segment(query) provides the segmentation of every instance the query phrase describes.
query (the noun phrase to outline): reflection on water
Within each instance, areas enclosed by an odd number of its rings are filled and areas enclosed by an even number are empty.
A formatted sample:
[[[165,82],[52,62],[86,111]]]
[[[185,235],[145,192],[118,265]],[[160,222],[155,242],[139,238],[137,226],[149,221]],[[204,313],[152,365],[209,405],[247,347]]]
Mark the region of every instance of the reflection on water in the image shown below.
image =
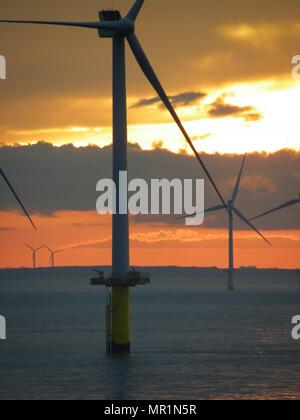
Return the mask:
[[[271,271],[267,272],[241,271],[235,275],[236,291],[230,294],[226,289],[227,274],[217,271],[161,269],[152,269],[152,284],[148,287],[133,291],[133,351],[131,355],[105,356],[105,290],[88,286],[89,270],[82,269],[32,273],[0,272],[0,313],[6,316],[8,323],[8,340],[0,343],[0,398],[91,399],[214,399],[248,398],[259,399],[300,398],[300,343],[291,339],[291,318],[300,312],[299,298],[300,278],[295,278],[295,272]]]
[[[131,355],[107,355],[108,366],[108,370],[110,373],[108,377],[107,390],[107,398],[117,400],[126,400],[130,398],[131,390],[130,388],[132,383],[131,378]]]

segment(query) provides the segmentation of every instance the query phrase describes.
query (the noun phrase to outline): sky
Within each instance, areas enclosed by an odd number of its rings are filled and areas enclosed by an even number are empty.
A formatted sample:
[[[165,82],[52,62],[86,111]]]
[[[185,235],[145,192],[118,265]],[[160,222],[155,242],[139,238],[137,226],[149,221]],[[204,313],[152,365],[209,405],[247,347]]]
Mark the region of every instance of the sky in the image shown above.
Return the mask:
[[[299,55],[300,17],[300,4],[298,0],[277,1],[273,0],[242,2],[234,0],[210,1],[146,0],[137,23],[137,34],[161,81],[199,152],[204,152],[203,157],[225,196],[229,196],[239,169],[242,154],[249,153],[238,205],[250,216],[298,196],[300,172],[299,120],[300,81],[292,77],[292,57]],[[38,234],[31,233],[4,185],[0,184],[1,203],[0,242],[0,268],[30,265],[30,257],[24,246],[25,241],[38,245],[46,241],[56,249],[67,248],[57,259],[59,265],[111,264],[111,219],[95,213],[96,181],[111,172],[111,41],[99,38],[93,31],[59,28],[0,25],[0,54],[6,57],[8,79],[0,81],[0,163],[23,196],[39,227]],[[133,176],[185,177],[203,177],[182,136],[161,104],[133,58],[132,53],[127,48],[127,71],[129,154]],[[169,265],[174,263],[172,256],[177,249],[179,265],[208,266],[227,266],[226,218],[221,215],[207,218],[201,228],[191,229],[177,223],[171,218],[131,220],[132,265]],[[299,265],[300,247],[299,207],[267,218],[256,224],[274,242],[271,250],[242,225],[237,225],[236,264],[294,268]],[[108,6],[105,1],[86,1],[10,0],[1,3],[1,18],[31,19],[96,20],[99,10]],[[116,0],[113,5],[125,14],[133,1]],[[207,182],[206,189],[206,205],[215,205],[216,197]],[[48,255],[42,251],[40,265],[48,265]]]

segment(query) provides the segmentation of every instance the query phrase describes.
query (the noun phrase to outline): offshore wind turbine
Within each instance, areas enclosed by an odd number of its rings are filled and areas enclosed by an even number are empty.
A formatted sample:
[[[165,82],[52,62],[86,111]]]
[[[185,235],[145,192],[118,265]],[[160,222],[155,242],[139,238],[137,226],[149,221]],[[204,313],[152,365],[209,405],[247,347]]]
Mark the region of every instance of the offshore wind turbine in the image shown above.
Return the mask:
[[[47,246],[45,246],[48,250],[50,252],[50,256],[49,263],[53,269],[54,267],[55,269],[55,256],[60,253],[64,251],[63,249],[54,251]]]
[[[116,186],[117,197],[116,208],[119,209],[119,171],[127,171],[127,109],[125,55],[125,41],[126,39],[141,69],[171,115],[193,152],[225,208],[227,208],[224,200],[219,190],[178,116],[145,53],[135,33],[135,23],[145,0],[136,0],[128,14],[123,18],[118,10],[104,10],[99,13],[99,22],[77,22],[17,20],[0,20],[0,23],[33,24],[44,25],[56,25],[66,27],[84,28],[96,30],[101,38],[109,38],[113,40],[113,180]],[[129,272],[129,219],[128,214],[120,214],[113,214],[112,255],[112,302],[111,327],[112,335],[111,352],[130,352],[130,293],[128,276]]]
[[[36,269],[36,255],[38,251],[44,248],[44,246],[36,248],[34,248],[29,245],[25,243],[25,246],[32,251],[32,256],[33,268]]]
[[[34,229],[37,230],[37,229],[29,214],[21,200],[10,182],[2,169],[0,167],[0,174],[9,188],[12,193],[23,211],[25,215]]]
[[[264,236],[243,214],[235,205],[235,202],[238,196],[240,185],[245,164],[246,160],[246,154],[243,159],[240,171],[238,175],[236,183],[231,197],[226,206],[221,205],[210,208],[204,211],[207,213],[211,213],[224,210],[225,209],[229,210],[229,221],[228,225],[229,237],[229,251],[228,256],[229,260],[227,274],[228,272],[228,290],[234,290],[234,274],[235,270],[234,265],[234,216],[236,216],[240,219],[261,237],[265,242],[271,246],[271,243]]]
[[[280,205],[276,207],[250,219],[252,221],[259,219],[273,213],[289,208],[298,204],[300,204],[300,195],[299,193],[299,197],[296,199],[291,200]]]

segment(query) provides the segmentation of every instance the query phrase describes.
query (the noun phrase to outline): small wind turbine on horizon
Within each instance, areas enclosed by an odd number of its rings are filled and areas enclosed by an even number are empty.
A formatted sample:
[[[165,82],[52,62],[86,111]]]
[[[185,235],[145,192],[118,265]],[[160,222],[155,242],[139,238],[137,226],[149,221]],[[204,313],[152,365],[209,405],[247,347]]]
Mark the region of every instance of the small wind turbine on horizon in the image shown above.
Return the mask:
[[[229,210],[229,249],[229,263],[227,272],[228,274],[228,290],[234,290],[234,274],[235,270],[234,265],[234,216],[236,216],[241,220],[260,236],[267,244],[271,246],[271,243],[265,237],[243,214],[235,205],[235,202],[238,196],[239,191],[243,172],[246,160],[247,155],[245,155],[243,159],[240,171],[231,197],[226,206],[221,205],[210,208],[205,210],[205,214],[220,211],[225,209]]]
[[[34,229],[34,230],[38,230],[37,229],[29,214],[21,200],[10,182],[2,169],[0,167],[0,174],[9,188],[12,193],[23,211],[25,215]]]
[[[46,246],[37,247],[39,248],[34,248],[31,246],[25,243],[25,246],[32,251],[32,256],[33,268],[36,269],[36,256],[37,252],[45,247]]]
[[[99,14],[99,20],[95,22],[34,21],[30,20],[0,20],[0,23],[33,24],[44,25],[56,25],[64,27],[86,28],[96,31],[101,38],[108,38],[113,40],[113,180],[116,186],[116,193],[117,201],[114,205],[118,211],[113,215],[112,240],[112,304],[114,309],[111,314],[111,336],[112,342],[110,348],[113,353],[129,353],[131,341],[130,310],[130,293],[129,270],[130,265],[129,250],[129,214],[119,214],[119,199],[120,194],[119,173],[127,170],[127,104],[126,81],[126,60],[125,41],[126,39],[140,68],[171,115],[205,173],[222,203],[225,209],[227,209],[225,202],[217,186],[183,125],[144,51],[135,33],[135,24],[145,0],[136,0],[129,12],[124,18],[118,10],[102,10]]]
[[[46,245],[45,248],[50,252],[50,256],[49,263],[53,269],[54,267],[55,269],[55,256],[60,253],[64,251],[64,249],[58,250],[53,250]]]

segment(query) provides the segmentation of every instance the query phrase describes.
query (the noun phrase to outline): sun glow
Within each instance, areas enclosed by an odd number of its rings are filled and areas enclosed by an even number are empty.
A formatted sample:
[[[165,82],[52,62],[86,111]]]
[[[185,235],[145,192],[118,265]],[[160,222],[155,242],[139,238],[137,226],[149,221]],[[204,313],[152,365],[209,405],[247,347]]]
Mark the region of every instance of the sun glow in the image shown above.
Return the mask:
[[[211,92],[199,104],[178,108],[178,112],[183,121],[186,128],[199,151],[210,153],[237,153],[242,154],[246,152],[274,152],[284,148],[299,150],[299,143],[298,134],[300,127],[298,104],[300,100],[300,81],[281,80],[231,85]],[[145,150],[149,150],[158,144],[171,151],[177,153],[183,150],[190,152],[180,132],[169,116],[167,112],[159,106],[155,105],[150,107],[134,110],[129,106],[129,120],[128,133],[129,141],[138,144]],[[112,143],[112,128],[107,124],[103,126],[78,126],[45,128],[34,130],[16,130],[7,132],[8,138],[14,137],[14,143],[22,144],[35,143],[42,140],[59,146],[64,144],[71,143],[76,147],[81,147],[93,144],[103,147]],[[220,99],[227,105],[243,110],[248,108],[253,111],[255,118],[251,119],[251,114],[235,113],[224,115],[209,115],[210,107]],[[130,98],[128,103],[135,103],[137,98]]]

